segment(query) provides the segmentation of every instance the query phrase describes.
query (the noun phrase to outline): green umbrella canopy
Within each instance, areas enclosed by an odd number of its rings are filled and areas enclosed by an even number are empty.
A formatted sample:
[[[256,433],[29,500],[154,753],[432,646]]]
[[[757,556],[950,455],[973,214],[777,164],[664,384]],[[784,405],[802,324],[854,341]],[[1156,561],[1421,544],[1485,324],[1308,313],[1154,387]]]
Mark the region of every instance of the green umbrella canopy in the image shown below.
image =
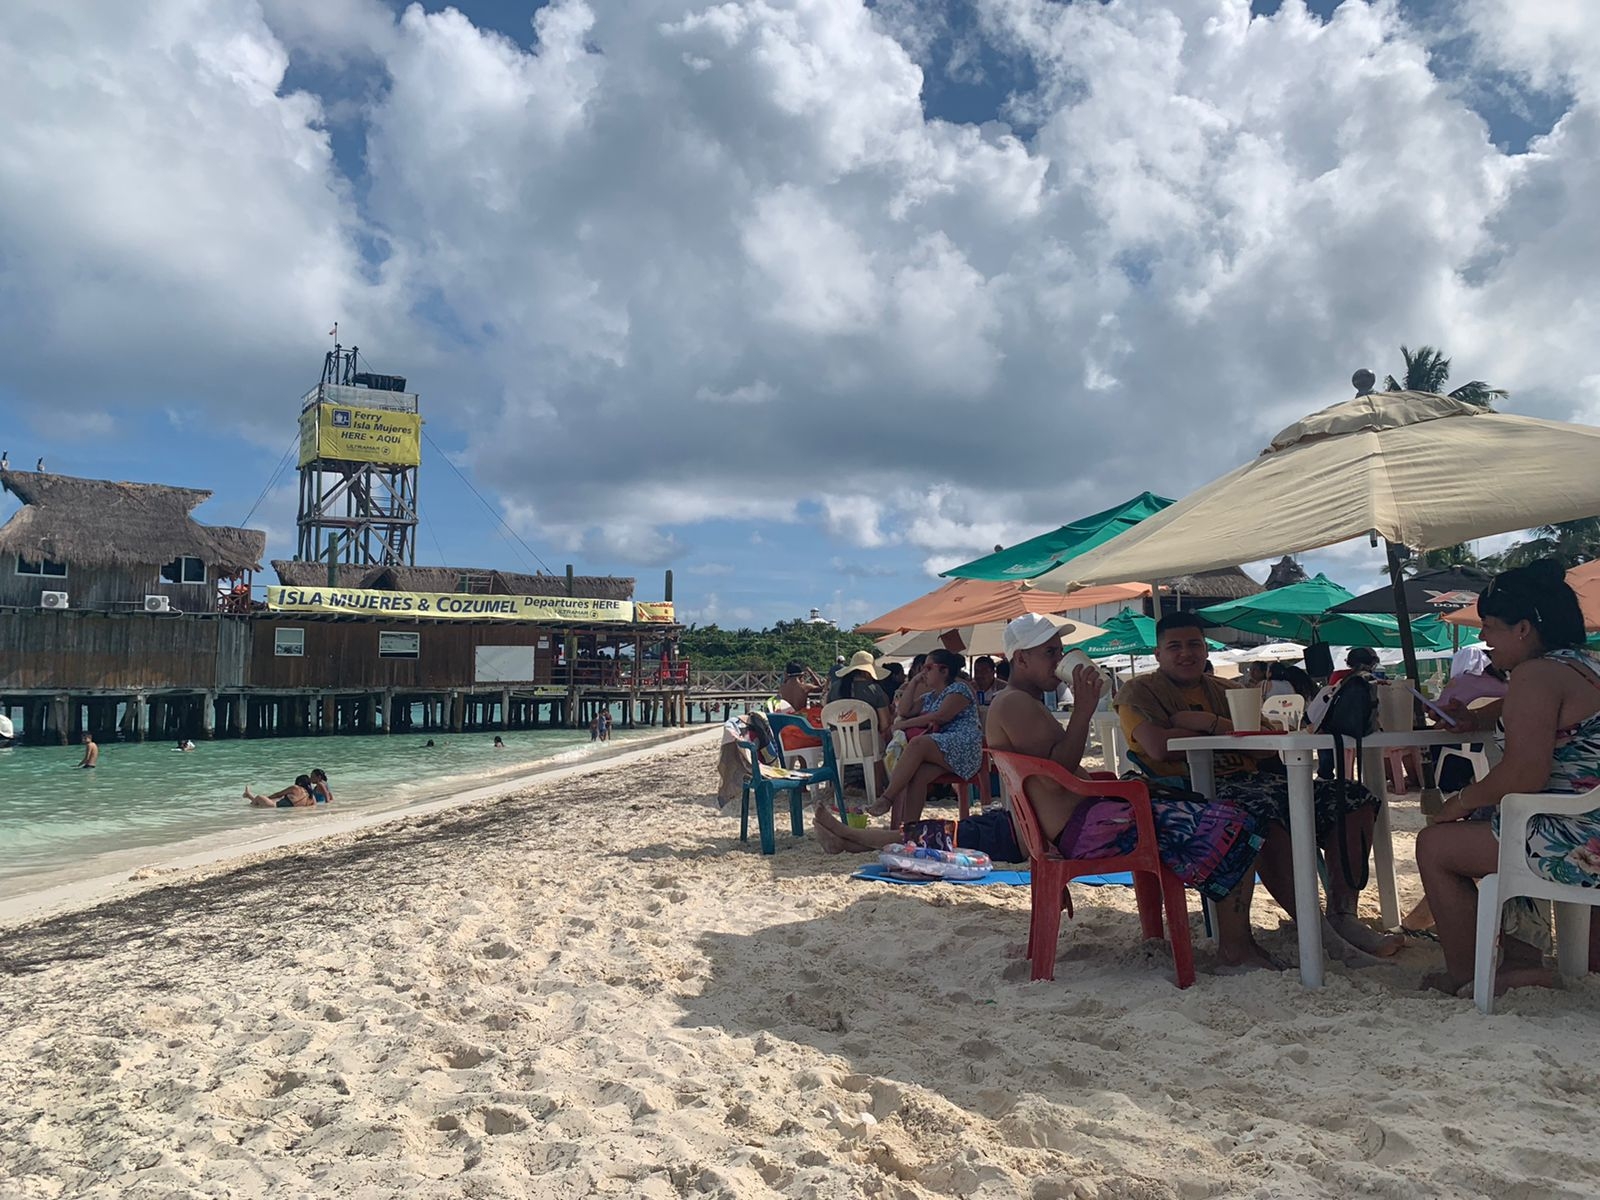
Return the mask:
[[[1072,648],[1082,650],[1093,659],[1125,654],[1133,656],[1152,654],[1156,647],[1156,620],[1128,608],[1124,609],[1104,624],[1105,634],[1081,643]],[[1208,647],[1213,650],[1222,650],[1221,644],[1208,640]]]
[[[1352,594],[1320,573],[1313,578],[1292,585],[1197,610],[1200,616],[1211,622],[1244,631],[1302,643],[1320,641],[1332,645],[1364,645],[1394,647],[1401,645],[1397,618],[1389,615],[1362,613],[1334,613],[1327,610],[1353,599]],[[1416,646],[1439,650],[1451,648],[1449,632],[1435,617],[1413,621]]]
[[[1172,504],[1172,500],[1157,496],[1147,491],[1126,502],[1005,549],[943,572],[943,576],[998,581],[1027,579],[1041,574],[1076,556],[1102,544]]]

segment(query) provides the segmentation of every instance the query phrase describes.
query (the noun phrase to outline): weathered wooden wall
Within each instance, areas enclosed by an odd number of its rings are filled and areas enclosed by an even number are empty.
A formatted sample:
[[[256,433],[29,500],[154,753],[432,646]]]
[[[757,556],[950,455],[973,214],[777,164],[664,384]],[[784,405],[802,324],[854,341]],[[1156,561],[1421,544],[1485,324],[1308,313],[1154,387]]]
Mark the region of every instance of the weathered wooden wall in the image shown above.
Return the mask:
[[[582,649],[572,676],[579,685],[605,685],[618,675],[616,660],[592,658],[596,644],[632,644],[636,631],[630,627],[602,631],[503,623],[468,624],[367,621],[327,621],[296,617],[121,614],[0,608],[0,692],[37,689],[133,691],[172,688],[225,692],[236,690],[441,691],[500,685],[475,679],[478,646],[529,646],[535,649],[535,678],[512,683],[565,683],[568,673],[555,673],[555,650],[570,633]],[[421,635],[417,660],[379,656],[379,634],[402,631]],[[276,656],[276,630],[288,628],[304,631],[304,656]],[[659,636],[659,626],[644,634],[650,641]]]
[[[177,585],[163,582],[160,577],[160,565],[153,565],[122,569],[83,567],[69,563],[67,578],[46,577],[17,574],[15,556],[3,553],[0,557],[0,605],[36,607],[44,591],[67,592],[72,610],[120,610],[141,609],[145,595],[166,595],[175,609],[185,612],[209,612],[215,609],[215,571],[208,565],[208,583]]]
[[[244,623],[216,617],[125,615],[35,610],[0,611],[0,691],[42,688],[131,690],[178,687],[209,690],[216,688],[223,670],[236,680],[242,675],[248,632],[235,628]]]
[[[474,684],[475,648],[480,645],[535,646],[536,678],[530,682],[550,682],[558,630],[506,623],[498,625],[430,623],[295,620],[287,619],[253,619],[253,640],[245,681],[249,686],[262,689],[291,688],[434,690],[468,687]],[[379,657],[379,632],[420,633],[418,660]],[[304,629],[304,657],[275,656],[275,630],[282,628]]]

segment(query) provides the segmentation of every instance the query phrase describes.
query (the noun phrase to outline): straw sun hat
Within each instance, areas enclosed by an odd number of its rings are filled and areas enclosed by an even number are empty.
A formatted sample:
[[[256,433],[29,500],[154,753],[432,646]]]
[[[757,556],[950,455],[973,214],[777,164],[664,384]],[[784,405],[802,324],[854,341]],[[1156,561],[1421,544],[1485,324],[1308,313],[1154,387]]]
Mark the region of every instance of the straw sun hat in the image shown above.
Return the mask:
[[[862,650],[856,652],[838,672],[841,675],[862,671],[869,673],[875,680],[882,680],[888,673],[876,664],[872,650]]]

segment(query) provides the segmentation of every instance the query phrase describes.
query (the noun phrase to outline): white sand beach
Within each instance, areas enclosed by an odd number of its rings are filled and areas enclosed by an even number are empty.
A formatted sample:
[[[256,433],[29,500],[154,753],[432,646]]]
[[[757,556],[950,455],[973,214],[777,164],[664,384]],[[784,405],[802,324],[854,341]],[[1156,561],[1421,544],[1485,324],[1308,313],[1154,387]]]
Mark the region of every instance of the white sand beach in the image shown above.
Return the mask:
[[[1589,1049],[1600,1020],[1600,986],[1512,993],[1490,1020],[1463,1002],[1412,990],[1437,954],[1422,942],[1393,967],[1331,971],[1327,988],[1309,993],[1293,972],[1216,976],[1203,944],[1197,986],[1177,991],[1163,945],[1140,943],[1131,890],[1074,888],[1078,919],[1064,923],[1056,981],[1030,984],[1022,957],[1029,899],[1024,888],[897,887],[849,880],[853,865],[781,830],[774,858],[737,843],[737,817],[715,811],[715,739],[699,738],[518,793],[172,875],[111,902],[0,932],[0,1191],[8,1196],[679,1197],[1396,1197],[1593,1197],[1600,1179],[1600,1145],[1592,1135],[1600,1069]],[[1411,859],[1415,800],[1399,807],[1403,900],[1419,895]],[[1264,939],[1275,952],[1293,954],[1287,929]],[[1275,910],[1261,899],[1256,924],[1274,930]]]

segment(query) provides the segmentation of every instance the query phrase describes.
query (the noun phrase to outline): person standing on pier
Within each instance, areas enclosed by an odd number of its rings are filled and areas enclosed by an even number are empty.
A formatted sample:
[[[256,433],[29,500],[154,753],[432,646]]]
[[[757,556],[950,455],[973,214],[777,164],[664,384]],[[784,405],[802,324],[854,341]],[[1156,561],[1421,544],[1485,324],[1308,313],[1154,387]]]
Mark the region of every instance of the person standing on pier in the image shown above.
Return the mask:
[[[82,769],[93,769],[97,767],[99,751],[98,746],[95,742],[91,733],[85,732],[82,737],[82,741],[84,748],[83,757],[78,766]]]

